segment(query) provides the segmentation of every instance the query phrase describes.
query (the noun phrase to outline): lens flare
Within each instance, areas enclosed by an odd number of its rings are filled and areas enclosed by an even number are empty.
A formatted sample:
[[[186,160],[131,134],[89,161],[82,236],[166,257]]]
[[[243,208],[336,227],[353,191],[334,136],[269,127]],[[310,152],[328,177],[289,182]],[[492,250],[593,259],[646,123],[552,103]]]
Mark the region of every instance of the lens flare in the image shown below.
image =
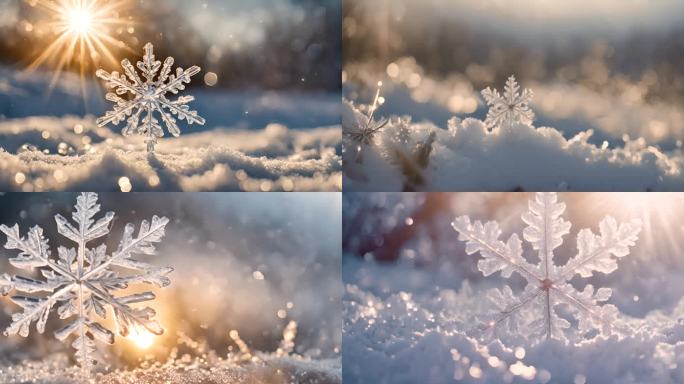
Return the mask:
[[[626,218],[640,218],[643,226],[642,236],[644,242],[649,248],[656,245],[667,247],[672,255],[677,255],[681,253],[680,239],[682,235],[682,227],[676,224],[684,209],[684,193],[662,193],[646,192],[640,193],[629,192],[625,193],[595,193],[590,195],[588,199],[592,201],[591,210],[597,213],[607,209],[613,216],[622,216]]]
[[[154,335],[148,331],[135,328],[131,332],[128,337],[132,340],[137,347],[144,350],[149,349],[153,345],[154,341]]]
[[[44,26],[55,34],[55,38],[28,67],[29,72],[49,63],[55,72],[49,89],[53,89],[62,72],[66,69],[76,68],[80,71],[81,87],[85,94],[85,76],[86,70],[91,70],[94,74],[94,68],[99,66],[102,58],[112,65],[116,65],[117,61],[111,50],[115,48],[125,48],[124,43],[112,36],[116,28],[125,25],[131,25],[132,21],[121,18],[120,13],[131,0],[36,0],[34,4],[45,16]]]
[[[68,20],[69,30],[74,33],[81,35],[88,35],[90,31],[92,23],[92,16],[87,10],[81,9],[75,9],[71,10],[68,16]]]

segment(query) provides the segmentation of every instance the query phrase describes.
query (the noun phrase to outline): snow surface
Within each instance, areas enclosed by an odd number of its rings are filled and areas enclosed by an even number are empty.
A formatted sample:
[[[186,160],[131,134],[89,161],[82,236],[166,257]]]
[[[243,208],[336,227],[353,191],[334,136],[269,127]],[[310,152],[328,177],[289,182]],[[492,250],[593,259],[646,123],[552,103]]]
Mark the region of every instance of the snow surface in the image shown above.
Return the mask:
[[[379,78],[383,80],[383,96],[387,102],[375,112],[376,119],[389,118],[390,122],[372,144],[363,148],[364,164],[354,162],[356,144],[345,138],[344,171],[344,189],[350,191],[402,191],[406,177],[392,162],[392,136],[397,136],[400,128],[400,117],[409,116],[413,120],[408,127],[412,141],[421,142],[433,131],[436,135],[428,167],[421,172],[425,182],[418,190],[431,191],[464,191],[563,190],[586,191],[675,191],[684,188],[684,154],[682,150],[682,112],[679,106],[663,101],[645,101],[636,85],[618,94],[595,91],[584,86],[557,82],[546,84],[521,84],[521,88],[529,88],[535,93],[530,106],[537,116],[533,124],[518,124],[508,129],[488,129],[483,122],[487,113],[487,108],[480,95],[466,79],[456,76],[440,79],[427,76],[418,65],[407,59],[396,60],[400,69],[397,78],[389,78],[363,67],[350,69],[370,92]],[[345,97],[356,102],[344,102],[342,122],[344,132],[352,131],[363,108],[356,100],[366,100],[368,95],[349,81],[345,86]],[[421,80],[419,84],[406,85],[416,73]]]
[[[0,189],[6,191],[46,191],[55,190],[78,191],[217,191],[338,191],[342,189],[341,132],[339,124],[339,96],[297,93],[255,92],[233,93],[191,89],[196,98],[193,106],[207,119],[207,127],[181,125],[182,136],[175,138],[168,135],[160,140],[153,155],[147,155],[143,136],[123,137],[119,127],[98,128],[94,121],[108,107],[100,89],[92,83],[85,84],[88,97],[85,105],[76,79],[66,74],[48,95],[49,75],[40,73],[29,75],[3,67],[0,71],[0,161]]]
[[[19,365],[0,366],[3,384],[20,384],[29,382],[37,384],[80,384],[84,383],[121,384],[214,384],[237,383],[299,383],[326,384],[341,383],[341,359],[315,360],[299,357],[285,357],[260,353],[257,361],[241,361],[239,356],[231,355],[226,358],[218,358],[214,356],[206,358],[192,358],[185,356],[164,363],[144,362],[141,367],[129,370],[118,370],[108,373],[96,373],[85,379],[80,369],[68,363],[62,356],[52,357],[38,361],[27,361]]]
[[[683,199],[679,194],[560,194],[560,199],[567,203],[573,234],[583,227],[596,228],[597,219],[608,213],[620,220],[639,218],[645,222],[645,229],[631,254],[618,262],[619,268],[610,274],[599,274],[588,280],[594,286],[614,289],[609,302],[619,308],[618,322],[629,330],[618,330],[610,336],[590,335],[582,341],[565,343],[554,339],[537,342],[507,330],[491,338],[470,331],[493,310],[487,296],[491,288],[509,284],[518,292],[524,288],[524,278],[513,282],[497,273],[485,278],[476,268],[481,256],[466,255],[465,247],[449,224],[456,216],[466,214],[484,220],[500,220],[504,235],[519,232],[523,226],[520,217],[531,194],[467,193],[450,195],[449,207],[428,220],[416,213],[428,196],[423,194],[358,194],[346,196],[344,233],[349,240],[343,258],[343,279],[345,283],[343,350],[344,364],[343,377],[344,383],[452,383],[653,383],[672,384],[684,381],[684,266],[681,249]],[[398,251],[399,259],[393,263],[374,261],[391,242],[393,228],[417,226]],[[555,255],[561,265],[573,255],[576,245],[568,240]],[[379,248],[364,255],[353,245],[374,242]],[[569,281],[578,289],[584,288],[583,278]],[[529,246],[525,253],[536,254]]]
[[[425,137],[431,132],[435,132],[437,136],[429,166],[425,173],[427,181],[421,190],[432,191],[482,190],[492,191],[535,190],[620,191],[681,190],[684,186],[684,157],[679,150],[666,152],[654,146],[646,145],[643,139],[629,140],[622,146],[614,148],[598,146],[587,141],[593,131],[581,132],[571,139],[567,139],[555,128],[516,124],[511,129],[489,131],[481,120],[469,118],[460,123],[441,128],[430,122],[414,123],[410,125],[411,136]],[[381,145],[363,146],[365,162],[360,165],[345,159],[345,190],[356,191],[402,191],[404,176],[388,162],[383,159],[388,148]],[[343,118],[343,127],[347,117],[359,112],[347,103]],[[397,129],[397,124],[390,123],[385,129],[388,135]],[[347,143],[346,148],[354,148],[353,143]]]

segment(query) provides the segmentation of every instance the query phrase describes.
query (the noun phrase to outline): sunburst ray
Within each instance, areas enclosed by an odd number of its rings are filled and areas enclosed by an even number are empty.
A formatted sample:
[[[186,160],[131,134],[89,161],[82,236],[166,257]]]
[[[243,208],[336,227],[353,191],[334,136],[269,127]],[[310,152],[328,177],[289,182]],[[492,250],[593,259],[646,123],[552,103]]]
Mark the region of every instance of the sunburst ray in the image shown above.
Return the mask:
[[[117,60],[112,50],[117,49],[123,49],[131,51],[123,42],[115,38],[114,34],[117,28],[132,25],[132,21],[121,17],[121,12],[127,8],[131,0],[32,0],[31,5],[36,7],[47,20],[44,25],[56,36],[50,44],[29,64],[27,69],[31,71],[48,64],[54,72],[48,89],[53,90],[64,70],[77,70],[81,81],[81,90],[85,97],[85,87],[86,71],[100,66],[102,58],[107,64],[117,65]]]

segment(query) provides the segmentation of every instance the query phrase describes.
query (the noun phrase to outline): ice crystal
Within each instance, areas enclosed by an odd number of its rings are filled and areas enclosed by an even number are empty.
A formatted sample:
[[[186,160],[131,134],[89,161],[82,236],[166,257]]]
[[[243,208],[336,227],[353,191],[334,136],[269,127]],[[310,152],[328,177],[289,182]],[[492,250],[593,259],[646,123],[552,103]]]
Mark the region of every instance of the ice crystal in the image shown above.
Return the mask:
[[[641,220],[618,224],[614,218],[606,217],[600,222],[598,235],[587,229],[580,230],[577,236],[577,254],[564,265],[560,266],[554,263],[554,250],[562,244],[564,235],[569,234],[571,224],[562,218],[566,204],[558,202],[556,193],[539,193],[530,201],[528,210],[522,215],[522,219],[527,225],[523,232],[523,237],[539,255],[540,264],[532,264],[523,255],[522,240],[514,233],[505,243],[499,239],[501,232],[498,223],[491,221],[484,224],[478,221],[473,222],[466,216],[457,217],[451,224],[459,234],[459,240],[466,242],[466,253],[471,254],[480,253],[482,259],[478,261],[478,268],[486,277],[500,270],[503,277],[509,278],[515,271],[527,280],[527,284],[523,292],[517,297],[507,285],[502,290],[494,289],[490,297],[500,311],[486,323],[484,329],[493,330],[499,323],[504,323],[525,337],[539,338],[544,336],[567,341],[565,331],[571,324],[557,313],[558,306],[566,304],[570,315],[577,320],[580,335],[594,329],[604,334],[610,333],[618,312],[615,306],[607,304],[598,304],[608,300],[613,292],[610,288],[599,288],[596,292],[591,284],[586,285],[583,291],[576,290],[568,281],[575,275],[588,279],[594,272],[611,273],[618,268],[617,259],[628,255],[630,246],[634,245],[641,230]]]
[[[520,88],[516,81],[514,76],[510,76],[506,82],[502,96],[496,89],[491,89],[488,87],[481,92],[486,102],[490,107],[486,117],[485,123],[488,128],[493,129],[497,127],[508,127],[517,122],[527,124],[531,124],[534,119],[534,112],[529,108],[529,103],[533,96],[533,92],[528,89],[524,89],[519,94]]]
[[[361,164],[362,160],[362,145],[370,145],[373,143],[378,132],[388,124],[389,120],[385,118],[378,121],[374,120],[374,114],[377,109],[383,102],[380,93],[382,84],[380,81],[374,99],[373,104],[369,107],[367,115],[363,116],[359,114],[362,118],[357,117],[356,123],[351,127],[346,127],[345,134],[347,136],[352,140],[357,143],[357,156],[356,161]]]
[[[174,62],[173,57],[168,57],[163,64],[155,58],[152,43],[147,43],[144,48],[143,60],[137,63],[137,67],[142,73],[145,80],[143,81],[129,60],[125,58],[121,63],[126,76],[116,72],[109,73],[101,69],[96,72],[97,76],[106,81],[107,87],[115,91],[106,94],[106,99],[115,103],[113,110],[106,112],[105,116],[97,119],[98,126],[104,126],[110,123],[117,125],[127,118],[127,123],[121,134],[128,136],[136,133],[147,136],[146,142],[148,151],[153,152],[157,139],[165,135],[159,122],[153,115],[157,111],[169,132],[176,137],[180,135],[180,129],[175,121],[174,114],[181,120],[185,120],[190,124],[196,123],[203,126],[205,121],[196,111],[190,110],[187,104],[194,100],[194,96],[181,96],[174,101],[169,100],[165,95],[170,92],[174,95],[185,89],[185,84],[191,83],[191,77],[200,72],[200,67],[194,65],[188,69],[177,68],[175,75],[171,73]],[[126,99],[121,96],[131,93],[132,100]],[[140,119],[144,112],[141,125]]]
[[[7,237],[6,249],[19,251],[18,256],[9,260],[14,267],[27,270],[37,270],[44,280],[4,274],[0,277],[0,286],[3,296],[14,290],[31,296],[15,295],[10,299],[24,310],[13,315],[11,323],[5,331],[6,335],[28,336],[31,324],[35,320],[37,332],[43,333],[49,316],[55,306],[60,319],[69,320],[65,327],[55,332],[55,337],[64,343],[72,334],[76,336],[71,345],[76,349],[75,358],[84,369],[97,362],[94,339],[109,344],[114,344],[115,334],[100,323],[101,319],[107,319],[107,308],[111,310],[119,334],[124,337],[128,335],[130,329],[139,330],[144,329],[156,335],[164,333],[161,325],[154,319],[155,311],[150,307],[136,308],[129,305],[156,299],[152,291],[116,297],[115,292],[125,289],[131,284],[144,283],[164,287],[170,284],[170,280],[166,275],[173,270],[168,267],[157,267],[132,258],[136,254],[152,255],[155,251],[154,243],[160,242],[164,234],[168,218],[153,216],[150,223],[144,219],[136,237],[134,224],[127,224],[118,247],[111,255],[107,255],[106,245],[87,246],[93,241],[109,234],[114,212],[108,212],[96,221],[95,216],[100,210],[96,193],[83,193],[78,197],[72,217],[76,227],[59,213],[55,217],[58,232],[76,244],[77,248],[61,246],[57,249],[57,258],[52,257],[50,247],[41,227],[35,226],[29,230],[26,237],[21,236],[18,225],[10,227],[1,224],[0,229]]]

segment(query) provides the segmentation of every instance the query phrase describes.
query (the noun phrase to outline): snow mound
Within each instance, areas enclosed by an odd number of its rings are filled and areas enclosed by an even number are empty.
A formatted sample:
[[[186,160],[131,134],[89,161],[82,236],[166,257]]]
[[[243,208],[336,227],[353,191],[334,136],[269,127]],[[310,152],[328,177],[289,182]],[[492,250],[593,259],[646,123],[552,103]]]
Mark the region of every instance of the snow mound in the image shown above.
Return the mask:
[[[505,191],[524,190],[627,191],[680,190],[684,187],[684,157],[678,149],[667,152],[655,146],[647,145],[643,138],[632,140],[626,137],[622,146],[610,147],[607,142],[600,146],[589,143],[593,130],[582,131],[567,140],[559,130],[549,127],[537,128],[528,124],[514,123],[504,128],[488,129],[483,121],[471,117],[463,121],[453,118],[445,129],[429,122],[414,123],[407,119],[394,116],[370,145],[359,145],[348,138],[344,141],[344,179],[345,191],[399,191],[404,190],[447,191],[470,190]],[[359,121],[364,120],[364,114],[350,103],[344,103],[342,126],[345,133],[354,130]],[[358,150],[364,152],[359,162]]]
[[[680,383],[684,381],[684,298],[671,313],[655,310],[640,319],[622,315],[621,321],[629,325],[633,331],[607,337],[599,337],[579,343],[566,343],[551,339],[532,344],[514,336],[497,339],[480,339],[468,336],[466,331],[474,322],[476,313],[481,312],[486,301],[483,290],[473,288],[464,280],[459,290],[434,287],[434,271],[413,269],[403,265],[390,267],[372,263],[363,263],[347,260],[344,267],[347,283],[343,306],[344,317],[343,350],[344,361],[343,382],[348,383],[412,383],[419,382],[506,383],[519,382],[542,383]],[[418,283],[411,288],[407,286],[406,281]],[[385,276],[378,280],[370,276]]]
[[[0,121],[0,189],[7,191],[48,191],[55,190],[78,191],[217,191],[340,191],[342,179],[340,149],[341,135],[339,126],[292,130],[280,124],[270,124],[262,130],[240,130],[216,128],[175,138],[161,139],[154,154],[147,154],[142,137],[125,138],[109,129],[96,127],[94,117],[87,115],[83,117],[32,117],[11,119]]]

